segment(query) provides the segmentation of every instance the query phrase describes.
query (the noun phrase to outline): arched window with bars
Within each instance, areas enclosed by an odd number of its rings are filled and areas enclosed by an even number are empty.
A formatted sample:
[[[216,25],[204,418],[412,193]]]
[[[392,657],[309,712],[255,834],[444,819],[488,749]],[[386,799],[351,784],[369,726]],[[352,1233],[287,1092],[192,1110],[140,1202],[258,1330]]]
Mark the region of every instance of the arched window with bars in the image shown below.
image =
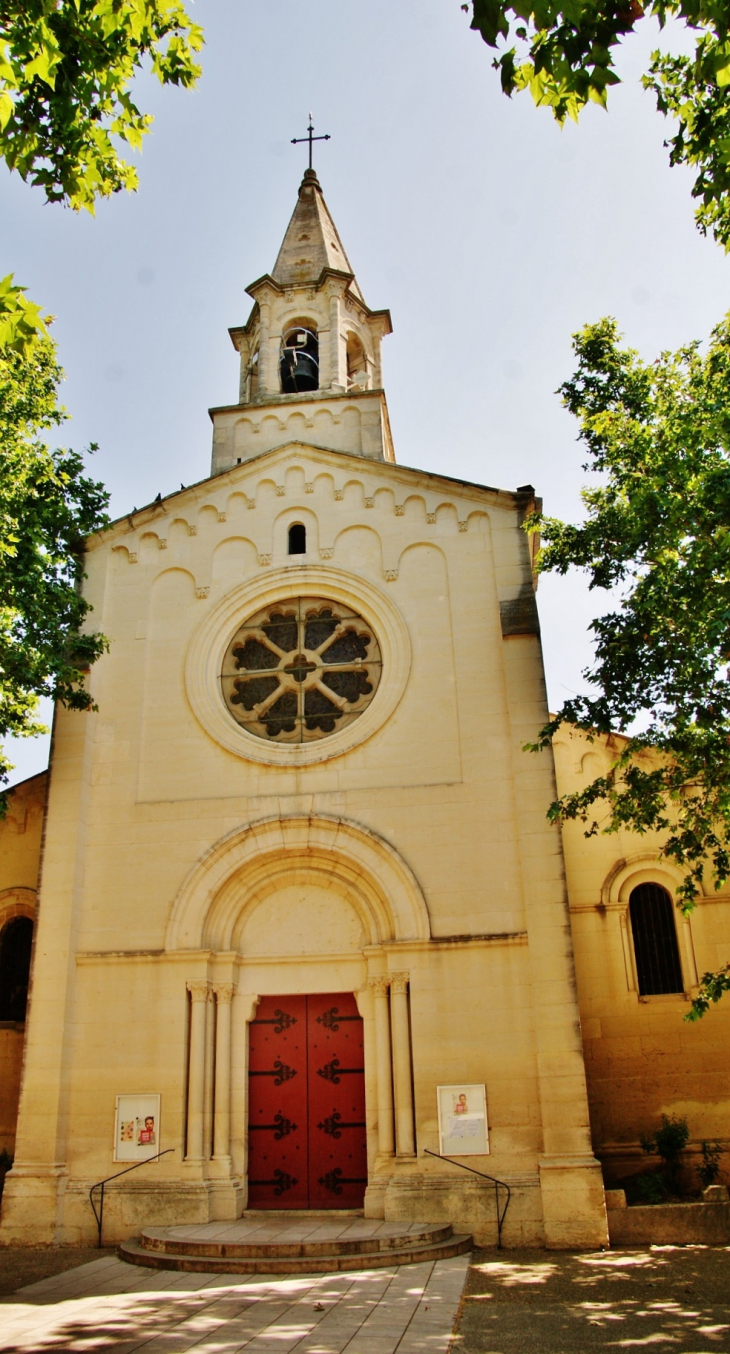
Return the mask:
[[[672,898],[664,888],[655,883],[642,883],[632,890],[629,902],[629,912],[634,949],[639,994],[648,996],[683,992],[684,988]]]

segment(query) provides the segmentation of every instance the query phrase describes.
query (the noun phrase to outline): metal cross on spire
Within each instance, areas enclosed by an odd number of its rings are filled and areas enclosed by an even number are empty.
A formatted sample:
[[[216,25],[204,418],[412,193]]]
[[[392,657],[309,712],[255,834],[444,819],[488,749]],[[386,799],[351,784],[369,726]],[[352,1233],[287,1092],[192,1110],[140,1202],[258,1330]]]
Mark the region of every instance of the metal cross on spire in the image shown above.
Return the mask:
[[[302,138],[292,138],[292,144],[296,144],[308,142],[309,146],[309,169],[312,170],[312,147],[314,141],[331,139],[329,134],[318,136],[313,135],[314,129],[312,119],[312,114],[310,111],[309,116],[309,123],[307,131],[307,136]]]

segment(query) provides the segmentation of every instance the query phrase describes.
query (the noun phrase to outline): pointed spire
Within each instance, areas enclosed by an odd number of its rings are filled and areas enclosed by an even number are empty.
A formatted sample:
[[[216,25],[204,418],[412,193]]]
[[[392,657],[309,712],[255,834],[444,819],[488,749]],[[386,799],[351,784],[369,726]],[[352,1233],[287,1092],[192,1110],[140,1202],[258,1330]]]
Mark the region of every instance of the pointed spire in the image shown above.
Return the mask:
[[[317,282],[324,268],[350,274],[353,278],[349,289],[362,299],[352,268],[324,199],[321,186],[313,169],[306,169],[299,191],[298,200],[289,224],[271,276],[281,286],[304,285]]]

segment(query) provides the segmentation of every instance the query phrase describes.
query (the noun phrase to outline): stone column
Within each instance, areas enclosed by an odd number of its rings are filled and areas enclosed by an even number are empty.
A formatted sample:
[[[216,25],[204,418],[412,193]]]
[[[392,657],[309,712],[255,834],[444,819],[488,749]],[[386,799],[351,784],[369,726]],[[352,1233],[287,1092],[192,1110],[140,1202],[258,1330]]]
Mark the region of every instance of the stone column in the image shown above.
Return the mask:
[[[373,388],[377,389],[381,389],[383,384],[381,342],[381,333],[373,334],[371,329],[374,358],[372,377],[373,381]]]
[[[392,1156],[394,1151],[393,1100],[388,989],[390,981],[389,976],[379,976],[369,979],[369,985],[374,997],[375,1026],[377,1066],[378,1147],[379,1154]]]
[[[391,978],[391,1011],[395,1097],[397,1156],[415,1156],[415,1144],[413,1110],[412,1075],[408,1005],[408,973],[392,973]]]
[[[239,339],[239,354],[240,358],[239,379],[239,403],[244,403],[247,399],[247,392],[249,377],[249,370],[251,354],[250,346],[247,340],[243,339]]]
[[[205,1043],[204,1095],[203,1100],[203,1155],[205,1159],[209,1159],[212,1152],[213,1114],[213,1099],[215,1056],[215,1031],[216,1009],[212,990],[209,987],[206,1010]]]
[[[215,1058],[215,1090],[213,1156],[215,1160],[230,1160],[230,1095],[231,1073],[231,1005],[235,990],[234,983],[220,983],[213,986],[217,1006]]]
[[[332,385],[331,354],[331,337],[328,325],[322,324],[317,331],[319,355],[319,389],[326,390]]]
[[[682,928],[685,950],[688,986],[693,987],[697,987],[699,983],[699,979],[690,922],[689,918],[685,916],[682,920]]]
[[[269,370],[270,324],[270,304],[262,300],[259,304],[259,346],[258,369],[258,394],[260,395],[271,390],[271,378]]]
[[[625,906],[619,913],[619,920],[622,948],[624,960],[627,989],[629,991],[638,991],[638,986],[633,955],[633,947],[629,935],[629,924],[627,910]]]
[[[345,388],[346,382],[344,374],[341,370],[340,312],[340,297],[336,294],[332,294],[329,301],[330,323],[330,385],[335,388]]]
[[[186,983],[191,996],[191,1012],[188,1088],[187,1160],[201,1160],[203,1156],[203,1130],[205,1066],[206,1017],[209,989],[208,980],[193,980]]]

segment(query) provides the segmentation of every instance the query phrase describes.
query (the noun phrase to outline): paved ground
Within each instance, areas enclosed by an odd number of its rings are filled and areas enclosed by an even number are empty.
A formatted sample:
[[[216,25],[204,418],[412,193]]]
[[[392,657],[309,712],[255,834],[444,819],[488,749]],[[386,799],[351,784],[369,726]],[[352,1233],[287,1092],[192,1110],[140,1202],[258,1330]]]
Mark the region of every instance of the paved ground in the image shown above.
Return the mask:
[[[113,1248],[99,1250],[95,1247],[38,1247],[1,1247],[0,1252],[0,1297],[14,1293],[21,1287],[81,1265],[99,1257],[114,1254]]]
[[[540,1251],[473,1252],[452,1354],[585,1354],[589,1351],[635,1354],[665,1351],[669,1354],[710,1354],[730,1350],[730,1248],[655,1247],[619,1252],[568,1254]]]
[[[451,1337],[469,1258],[337,1275],[240,1278],[144,1271],[108,1255],[25,1288],[0,1303],[0,1354],[46,1354],[59,1349],[74,1354],[186,1354],[275,1354],[490,1354],[585,1354],[600,1350],[631,1354],[709,1354],[730,1350],[730,1248],[651,1247],[623,1252],[561,1254],[542,1251],[474,1251],[453,1342]],[[8,1253],[0,1252],[0,1273]]]
[[[469,1259],[465,1256],[436,1262],[335,1275],[236,1278],[232,1276],[146,1271],[109,1256],[29,1286],[0,1302],[0,1354],[43,1354],[54,1349],[83,1354],[129,1354],[138,1350],[146,1354],[232,1354],[243,1350],[250,1354],[396,1354],[447,1354]]]

